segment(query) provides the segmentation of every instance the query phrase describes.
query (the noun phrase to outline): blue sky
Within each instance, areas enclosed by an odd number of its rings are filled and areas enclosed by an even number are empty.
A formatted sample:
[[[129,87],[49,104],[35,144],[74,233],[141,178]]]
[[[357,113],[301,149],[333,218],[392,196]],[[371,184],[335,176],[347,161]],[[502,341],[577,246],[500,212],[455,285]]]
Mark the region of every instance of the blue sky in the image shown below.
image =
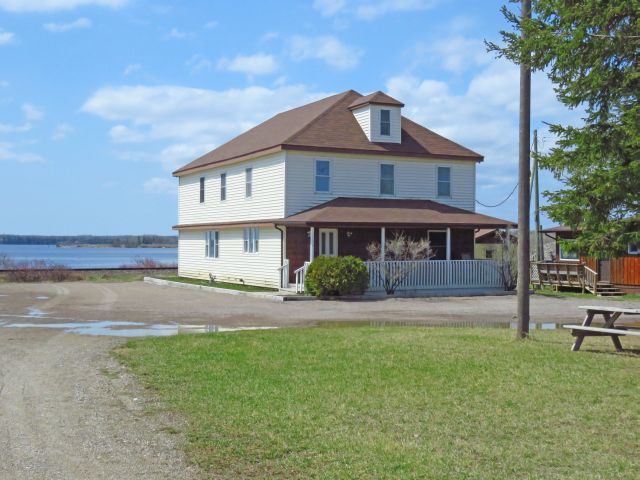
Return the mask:
[[[383,89],[406,104],[403,114],[486,156],[478,168],[478,200],[489,205],[500,201],[515,187],[517,158],[518,68],[485,52],[482,39],[499,40],[498,30],[505,27],[499,1],[427,0],[325,0],[213,2],[209,1],[161,2],[142,0],[0,0],[0,206],[0,233],[45,234],[72,234],[169,233],[176,220],[176,180],[171,171],[276,113],[351,88],[364,94]],[[533,128],[539,128],[542,149],[552,143],[543,122],[570,121],[576,114],[565,110],[555,99],[552,86],[541,73],[533,77]],[[516,194],[500,208],[478,207],[478,211],[505,218],[516,219]],[[543,173],[542,188],[556,188],[554,180]]]

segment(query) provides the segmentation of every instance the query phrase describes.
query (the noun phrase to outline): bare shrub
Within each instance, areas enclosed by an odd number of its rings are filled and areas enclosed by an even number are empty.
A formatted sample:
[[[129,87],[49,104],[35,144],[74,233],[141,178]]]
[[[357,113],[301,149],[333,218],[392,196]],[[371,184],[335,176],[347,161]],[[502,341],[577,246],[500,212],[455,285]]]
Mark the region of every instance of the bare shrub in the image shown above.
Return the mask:
[[[164,263],[148,257],[142,258],[135,258],[133,264],[127,264],[121,265],[121,268],[135,268],[144,269],[167,268],[174,268],[178,266],[176,264]]]
[[[512,291],[516,289],[517,283],[517,247],[511,235],[507,235],[507,232],[498,230],[496,233],[496,237],[501,240],[502,244],[501,253],[502,251],[502,257],[499,262],[495,263],[502,280],[503,287],[505,291]]]
[[[371,261],[381,262],[384,260],[400,262],[406,262],[392,266],[386,263],[377,271],[386,293],[390,295],[395,293],[396,290],[404,281],[416,268],[416,261],[427,260],[435,256],[427,239],[422,239],[416,240],[402,232],[394,234],[393,238],[385,241],[385,248],[384,259],[382,256],[382,251],[380,242],[372,242],[366,247]]]
[[[52,281],[57,282],[73,280],[78,280],[82,277],[78,274],[64,265],[52,263],[42,260],[34,260],[21,262],[17,262],[5,255],[0,258],[0,264],[1,268],[7,270],[4,277],[11,282],[33,282]]]

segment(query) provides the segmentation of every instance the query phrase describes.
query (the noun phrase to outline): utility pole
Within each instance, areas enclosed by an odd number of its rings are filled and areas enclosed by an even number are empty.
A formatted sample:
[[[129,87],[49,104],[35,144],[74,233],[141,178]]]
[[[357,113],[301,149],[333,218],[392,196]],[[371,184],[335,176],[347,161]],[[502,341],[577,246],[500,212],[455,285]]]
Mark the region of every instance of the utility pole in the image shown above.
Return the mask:
[[[530,118],[531,96],[531,69],[528,61],[523,57],[520,63],[520,97],[519,120],[519,181],[518,204],[518,267],[517,290],[517,314],[518,320],[517,337],[522,338],[528,337],[529,332],[530,310],[529,288],[530,284],[530,168]],[[523,20],[531,17],[531,0],[521,0],[521,16]],[[521,37],[526,35],[521,28]]]
[[[535,231],[536,261],[540,262],[544,261],[544,255],[541,231],[540,217],[539,196],[539,176],[538,153],[538,141],[537,130],[534,130],[533,145],[534,150],[533,159],[533,164],[534,198],[534,211]]]

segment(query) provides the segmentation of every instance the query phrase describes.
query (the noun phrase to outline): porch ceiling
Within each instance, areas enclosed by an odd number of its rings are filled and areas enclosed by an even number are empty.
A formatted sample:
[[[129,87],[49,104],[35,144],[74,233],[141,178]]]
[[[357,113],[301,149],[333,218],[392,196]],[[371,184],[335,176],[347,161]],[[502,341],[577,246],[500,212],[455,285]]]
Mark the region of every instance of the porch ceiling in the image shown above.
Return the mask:
[[[354,198],[340,197],[294,215],[288,217],[276,223],[287,226],[303,226],[366,227],[377,226],[410,228],[433,227],[502,228],[515,225],[513,222],[465,210],[428,200],[414,200],[377,198]]]

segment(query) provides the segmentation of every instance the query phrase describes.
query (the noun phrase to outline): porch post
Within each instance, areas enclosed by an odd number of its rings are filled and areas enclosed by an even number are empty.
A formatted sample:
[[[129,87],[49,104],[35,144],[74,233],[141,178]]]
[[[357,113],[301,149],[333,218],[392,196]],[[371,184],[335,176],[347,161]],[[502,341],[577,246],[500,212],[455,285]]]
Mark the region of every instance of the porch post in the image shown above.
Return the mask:
[[[380,250],[381,260],[384,261],[385,259],[385,251],[386,245],[385,247],[386,241],[386,229],[385,227],[381,227],[381,252]]]
[[[446,260],[451,260],[451,231],[450,227],[447,227],[446,232]]]
[[[315,229],[314,227],[310,227],[310,253],[309,255],[310,261],[311,263],[314,259],[315,245]]]

